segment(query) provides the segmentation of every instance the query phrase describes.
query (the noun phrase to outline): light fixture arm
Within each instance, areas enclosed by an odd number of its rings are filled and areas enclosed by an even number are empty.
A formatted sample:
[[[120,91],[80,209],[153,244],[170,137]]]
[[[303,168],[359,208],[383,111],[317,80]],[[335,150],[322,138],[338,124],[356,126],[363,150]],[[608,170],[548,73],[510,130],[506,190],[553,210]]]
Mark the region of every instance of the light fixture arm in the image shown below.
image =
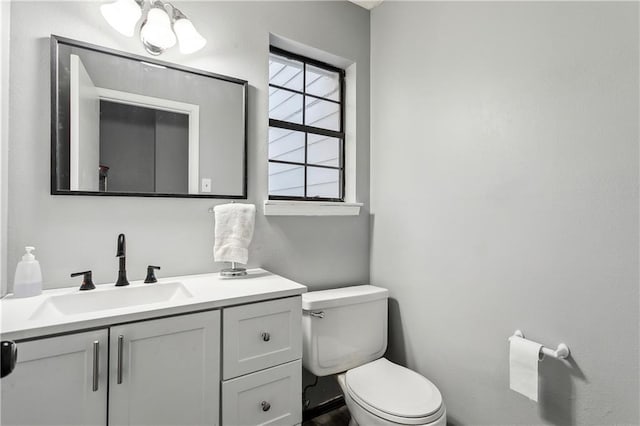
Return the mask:
[[[166,4],[161,0],[149,0],[150,6],[150,8],[155,8],[153,7],[161,8],[166,11]],[[142,0],[143,2],[145,1],[143,0]]]
[[[152,8],[157,5],[165,10],[170,18],[173,25],[177,20],[182,19],[188,19],[188,17],[179,9],[172,3],[159,0],[149,0]],[[144,4],[145,0],[134,0],[139,4]]]
[[[161,0],[148,0],[149,5],[149,10],[153,8],[157,8],[161,9],[165,12],[166,12],[172,23],[173,21],[173,15],[175,8],[171,3],[165,2]],[[142,8],[147,0],[135,0],[137,3],[141,4]],[[170,6],[172,10],[171,13],[169,11],[167,7],[168,6]]]
[[[173,24],[174,22],[180,19],[188,19],[186,15],[179,9],[172,4],[172,3],[167,2],[163,4],[165,5],[165,9],[167,5],[168,6],[171,7],[171,12],[170,16]]]

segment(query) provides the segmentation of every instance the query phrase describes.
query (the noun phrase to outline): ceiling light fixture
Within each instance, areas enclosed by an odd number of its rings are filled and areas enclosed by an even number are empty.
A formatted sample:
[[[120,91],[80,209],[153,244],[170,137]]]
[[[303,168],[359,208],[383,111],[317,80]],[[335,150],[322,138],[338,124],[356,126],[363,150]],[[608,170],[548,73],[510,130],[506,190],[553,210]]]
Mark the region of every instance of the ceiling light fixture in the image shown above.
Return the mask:
[[[140,28],[140,38],[145,49],[152,55],[160,55],[166,50],[172,47],[178,42],[180,52],[184,54],[193,53],[203,48],[206,44],[206,40],[195,28],[192,22],[177,8],[173,4],[164,2],[160,0],[117,0],[112,3],[101,5],[101,11],[104,17],[111,26],[123,35],[130,37],[134,35],[137,24],[144,15]]]

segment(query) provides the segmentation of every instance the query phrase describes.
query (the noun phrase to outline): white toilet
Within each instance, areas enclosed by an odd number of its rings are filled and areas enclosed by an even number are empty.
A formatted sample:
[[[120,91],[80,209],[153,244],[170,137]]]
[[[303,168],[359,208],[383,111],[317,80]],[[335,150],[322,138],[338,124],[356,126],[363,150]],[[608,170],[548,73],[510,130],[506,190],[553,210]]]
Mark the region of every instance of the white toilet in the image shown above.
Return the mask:
[[[350,425],[415,425],[446,426],[446,410],[440,393],[436,386],[418,373],[393,363],[382,357],[387,348],[387,306],[388,290],[379,287],[364,285],[330,290],[310,292],[302,295],[303,319],[303,366],[318,377],[339,373],[337,377],[352,419]]]

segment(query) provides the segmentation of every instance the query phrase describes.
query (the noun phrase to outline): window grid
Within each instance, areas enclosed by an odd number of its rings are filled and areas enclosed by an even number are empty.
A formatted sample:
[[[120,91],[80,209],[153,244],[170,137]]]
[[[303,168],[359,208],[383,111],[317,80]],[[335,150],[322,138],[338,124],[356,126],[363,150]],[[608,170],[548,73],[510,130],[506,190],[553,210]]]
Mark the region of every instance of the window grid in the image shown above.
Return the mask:
[[[304,198],[308,198],[308,169],[306,165],[308,164],[308,132],[304,132],[304,139],[305,140],[304,147],[304,161],[305,165],[304,170]],[[303,67],[302,71],[303,81],[302,87],[303,91],[302,98],[302,124],[306,126],[306,87],[307,89],[306,80],[306,62],[303,62]]]
[[[269,194],[269,199],[321,201],[344,201],[345,176],[344,165],[344,70],[308,58],[293,54],[271,46],[270,53],[302,63],[302,91],[280,85],[269,83],[269,87],[292,94],[289,98],[285,99],[281,104],[297,95],[302,95],[302,123],[300,124],[290,121],[269,118],[269,127],[301,132],[304,133],[304,162],[280,160],[269,158],[269,162],[279,164],[303,167],[304,173],[304,181],[303,196],[281,195],[275,195]],[[338,85],[337,89],[339,93],[338,100],[313,94],[307,92],[307,65],[337,73],[338,77]],[[339,105],[339,129],[336,131],[307,124],[307,98]],[[315,196],[309,196],[308,179],[309,167],[324,169],[336,170],[338,175],[338,198],[331,198]],[[309,163],[309,134],[323,136],[337,139],[339,145],[337,166]],[[286,85],[296,76],[283,83]],[[290,118],[295,115],[295,112],[286,118]],[[336,91],[328,94],[329,96]]]

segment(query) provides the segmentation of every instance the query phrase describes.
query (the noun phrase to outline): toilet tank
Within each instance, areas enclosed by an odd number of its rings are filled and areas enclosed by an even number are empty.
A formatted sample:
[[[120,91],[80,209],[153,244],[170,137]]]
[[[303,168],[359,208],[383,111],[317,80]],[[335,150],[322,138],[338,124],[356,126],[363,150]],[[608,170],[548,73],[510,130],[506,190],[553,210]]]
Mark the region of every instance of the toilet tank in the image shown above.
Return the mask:
[[[361,285],[329,290],[309,292],[302,295],[303,351],[303,366],[318,377],[342,372],[382,357],[387,347],[387,306],[388,290],[370,285]]]

